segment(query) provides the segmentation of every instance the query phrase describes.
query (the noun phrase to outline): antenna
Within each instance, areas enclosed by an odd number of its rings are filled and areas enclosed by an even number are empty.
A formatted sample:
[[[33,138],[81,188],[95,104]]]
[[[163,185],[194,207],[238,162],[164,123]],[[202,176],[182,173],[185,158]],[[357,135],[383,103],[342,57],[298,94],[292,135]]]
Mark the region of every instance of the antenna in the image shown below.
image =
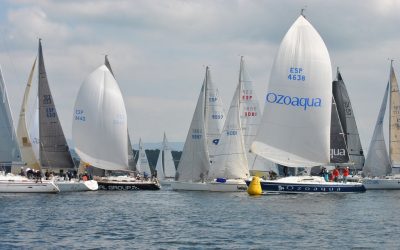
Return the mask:
[[[306,11],[307,5],[305,5],[301,10],[301,14],[300,12],[301,16],[303,16],[305,18],[306,17],[304,13],[305,9]]]

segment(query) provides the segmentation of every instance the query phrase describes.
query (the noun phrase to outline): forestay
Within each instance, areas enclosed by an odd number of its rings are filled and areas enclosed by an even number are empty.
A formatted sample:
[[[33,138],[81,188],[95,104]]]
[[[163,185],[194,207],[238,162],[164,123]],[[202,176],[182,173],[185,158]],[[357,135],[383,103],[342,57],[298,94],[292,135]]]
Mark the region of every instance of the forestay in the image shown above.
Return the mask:
[[[82,161],[100,169],[109,170],[124,170],[128,169],[127,115],[122,95],[119,86],[111,73],[107,67],[104,65],[98,68],[87,77],[80,88],[75,104],[73,120],[72,135],[75,145],[75,149]]]
[[[272,69],[268,90],[265,97],[265,106],[262,121],[255,140],[251,148],[253,152],[282,165],[294,167],[307,167],[325,164],[329,163],[330,153],[330,131],[332,87],[332,73],[329,53],[321,37],[311,24],[301,15],[286,34],[281,44]]]
[[[389,84],[388,82],[385,92],[376,124],[369,148],[367,156],[363,170],[363,176],[369,176],[373,177],[378,176],[384,176],[388,175],[391,171],[391,167],[390,162],[387,151],[384,138],[383,125],[387,103],[389,88]]]
[[[207,82],[205,78],[202,86],[187,136],[185,142],[180,161],[179,162],[175,179],[179,181],[190,182],[195,182],[204,181],[208,173],[210,165],[206,134],[205,121],[205,101],[206,97],[205,92]],[[208,68],[207,66],[206,72],[208,72]]]

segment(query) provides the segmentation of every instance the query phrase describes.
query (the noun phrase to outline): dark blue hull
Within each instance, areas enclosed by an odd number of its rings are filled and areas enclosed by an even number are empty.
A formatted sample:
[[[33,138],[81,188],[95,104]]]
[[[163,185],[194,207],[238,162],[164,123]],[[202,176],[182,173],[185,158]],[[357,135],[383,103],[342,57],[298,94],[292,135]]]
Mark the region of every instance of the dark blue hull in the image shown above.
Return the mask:
[[[275,181],[260,181],[261,187],[264,192],[290,193],[349,193],[366,192],[364,185],[356,184],[336,184],[338,183],[332,184],[327,183],[325,184],[318,184],[296,183],[286,183]],[[251,181],[246,181],[246,184],[249,185]]]

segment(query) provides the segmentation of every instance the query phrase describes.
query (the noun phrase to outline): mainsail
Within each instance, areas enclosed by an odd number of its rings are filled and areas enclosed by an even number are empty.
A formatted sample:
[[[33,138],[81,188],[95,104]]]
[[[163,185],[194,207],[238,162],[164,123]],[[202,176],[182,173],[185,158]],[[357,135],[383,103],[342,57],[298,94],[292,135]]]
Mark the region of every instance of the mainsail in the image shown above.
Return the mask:
[[[217,87],[214,84],[211,78],[211,75],[209,67],[206,67],[206,73],[204,81],[206,82],[206,88],[205,111],[205,122],[208,149],[211,162],[215,153],[216,148],[218,144],[222,129],[224,125],[225,119],[225,112],[224,112],[222,100]]]
[[[17,138],[15,132],[11,111],[8,99],[7,92],[1,68],[0,69],[0,99],[1,97],[0,113],[0,170],[2,166],[10,166],[14,162],[21,162],[21,157],[20,150],[18,146]]]
[[[391,171],[391,166],[387,151],[385,142],[384,138],[383,125],[387,103],[389,88],[389,84],[388,82],[385,92],[376,124],[369,148],[367,156],[363,170],[363,176],[369,176],[373,177],[378,176],[384,176],[388,175]]]
[[[17,135],[19,144],[21,151],[21,156],[27,167],[38,170],[40,169],[40,165],[37,157],[33,149],[31,140],[30,135],[28,132],[26,119],[27,101],[28,103],[29,93],[31,88],[33,75],[35,70],[36,63],[36,59],[35,59],[30,72],[24,94],[20,112],[17,130]]]
[[[331,91],[332,77],[331,63],[328,51],[321,37],[311,24],[301,15],[294,23],[283,39],[273,65],[268,88],[265,99],[265,106],[261,124],[256,138],[251,147],[253,152],[276,163],[292,167],[308,167],[328,164],[330,160],[330,130],[332,89]]]
[[[134,158],[133,149],[131,142],[130,136],[129,134],[129,130],[127,130],[128,142],[128,160],[129,170],[134,170],[135,168],[135,162]],[[106,66],[114,77],[115,79],[115,76],[113,72],[107,55],[105,55],[105,64]]]
[[[206,78],[203,83],[190,126],[179,163],[176,174],[175,179],[179,181],[191,181],[195,182],[204,181],[208,173],[210,165],[206,134],[205,121],[207,119],[205,115],[205,104],[207,84]],[[208,72],[208,68],[207,66],[206,72]]]
[[[239,80],[229,109],[216,151],[214,157],[214,161],[211,165],[210,170],[208,175],[208,179],[215,179],[221,177],[232,179],[245,178],[249,176],[248,164],[246,154],[240,118],[240,102],[242,89],[241,85],[242,85],[241,81]]]
[[[157,176],[159,179],[170,178],[174,178],[176,173],[175,165],[173,159],[171,150],[168,144],[168,141],[165,132],[164,133],[164,134],[162,146],[158,159],[156,167],[157,172]]]
[[[331,123],[331,127],[330,148],[331,146],[330,153],[330,162],[333,163],[345,163],[349,162],[349,158],[344,134],[340,120],[338,112],[337,105],[335,101],[335,99],[332,95],[332,102]]]
[[[400,100],[399,89],[392,63],[391,62],[390,73],[390,118],[389,122],[390,126],[389,133],[389,154],[392,167],[398,170],[395,172],[399,172],[400,164]]]
[[[349,158],[350,163],[355,164],[351,167],[360,171],[363,168],[365,159],[359,135],[355,118],[354,112],[351,103],[346,87],[338,68],[337,73],[337,80],[333,81],[332,86],[333,95],[336,102],[336,106],[339,114],[340,121],[342,126],[346,141]]]
[[[87,77],[81,86],[75,103],[72,130],[72,136],[75,143],[75,149],[82,161],[97,168],[108,170],[124,170],[128,169],[127,115],[122,95],[117,82],[107,67],[104,65],[98,68]]]
[[[136,168],[137,172],[142,173],[151,174],[150,166],[148,160],[145,150],[143,146],[142,140],[140,138],[139,142],[139,146],[138,159],[136,166]]]
[[[38,93],[39,103],[39,126],[40,148],[40,160],[42,168],[74,168],[74,164],[60,123],[54,102],[49,86],[44,63],[42,49],[41,41],[39,38],[39,75],[38,79],[39,85]]]
[[[257,96],[255,90],[254,92],[253,83],[249,76],[248,71],[247,73],[244,57],[242,56],[240,61],[239,80],[241,84],[240,99],[240,106],[241,114],[240,112],[241,123],[243,134],[244,142],[248,163],[248,168],[251,170],[264,171],[268,171],[272,170],[278,173],[277,166],[276,164],[251,152],[250,151],[250,147],[256,136],[258,128],[260,124],[262,115]]]

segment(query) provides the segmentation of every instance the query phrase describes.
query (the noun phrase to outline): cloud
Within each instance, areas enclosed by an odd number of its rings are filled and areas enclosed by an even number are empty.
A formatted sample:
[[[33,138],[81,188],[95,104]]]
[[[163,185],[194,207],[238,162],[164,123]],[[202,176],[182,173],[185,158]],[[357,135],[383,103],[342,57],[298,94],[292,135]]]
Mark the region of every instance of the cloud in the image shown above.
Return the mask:
[[[103,0],[81,1],[24,0],[3,3],[0,27],[4,34],[0,39],[0,59],[6,80],[14,115],[18,113],[26,79],[37,50],[37,37],[43,37],[45,61],[51,89],[67,137],[71,137],[72,111],[77,91],[86,76],[104,61],[103,54],[108,54],[126,103],[130,129],[135,140],[140,136],[147,142],[159,142],[165,129],[172,141],[184,141],[203,78],[206,65],[210,65],[214,82],[219,87],[226,110],[231,100],[238,76],[240,54],[245,56],[250,76],[253,80],[261,103],[268,84],[271,67],[280,42],[290,26],[300,13],[300,9],[307,5],[305,14],[324,39],[331,56],[333,68],[340,67],[352,101],[364,148],[369,144],[380,103],[388,76],[388,57],[400,59],[400,36],[398,29],[400,5],[395,1],[358,0],[347,2],[310,0],[305,2],[283,1],[173,1],[107,1]]]

